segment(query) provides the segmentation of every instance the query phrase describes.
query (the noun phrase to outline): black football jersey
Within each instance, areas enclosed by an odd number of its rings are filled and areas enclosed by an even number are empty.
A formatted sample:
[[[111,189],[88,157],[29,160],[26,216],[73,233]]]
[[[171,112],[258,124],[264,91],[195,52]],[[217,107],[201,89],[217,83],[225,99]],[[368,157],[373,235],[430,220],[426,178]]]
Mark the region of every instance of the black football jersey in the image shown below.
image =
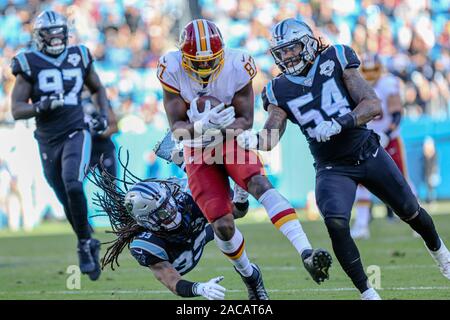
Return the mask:
[[[178,207],[179,211],[182,215],[182,221],[180,227],[161,236],[148,231],[140,234],[132,241],[129,248],[131,253],[142,266],[150,266],[162,261],[168,261],[182,275],[193,269],[197,264],[202,254],[205,245],[214,238],[213,230],[202,213],[200,209],[195,203],[191,195],[187,193],[183,193],[178,200]]]
[[[86,128],[83,111],[81,104],[81,94],[85,80],[92,66],[93,60],[88,48],[82,45],[70,46],[56,58],[46,55],[39,51],[35,50],[30,50],[19,53],[12,59],[12,73],[16,76],[20,73],[32,86],[31,99],[33,103],[44,99],[48,96],[55,93],[64,93],[64,106],[56,109],[44,114],[36,116],[36,128],[35,136],[40,141],[50,142],[55,141],[78,129],[82,129]]]
[[[306,137],[316,164],[327,163],[356,158],[359,151],[372,132],[364,126],[345,130],[339,134],[331,137],[328,142],[316,142],[314,128],[322,121],[328,121],[348,113],[356,107],[356,103],[352,99],[343,81],[343,71],[348,68],[359,68],[360,62],[355,52],[350,47],[343,45],[335,45],[329,47],[317,57],[306,76],[291,76],[283,74],[271,80],[264,89],[262,95],[264,107],[267,111],[268,104],[272,104],[281,108],[286,112],[290,121],[298,125]]]

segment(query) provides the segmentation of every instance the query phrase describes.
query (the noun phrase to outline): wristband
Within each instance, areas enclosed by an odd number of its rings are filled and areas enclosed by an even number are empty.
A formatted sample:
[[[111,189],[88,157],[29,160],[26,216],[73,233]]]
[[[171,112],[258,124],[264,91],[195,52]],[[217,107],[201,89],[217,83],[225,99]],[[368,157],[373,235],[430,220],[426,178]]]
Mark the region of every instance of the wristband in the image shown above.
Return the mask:
[[[356,123],[357,123],[355,115],[351,112],[348,113],[335,119],[335,121],[339,123],[341,125],[342,129],[350,129],[356,127]]]
[[[179,296],[184,297],[194,297],[199,295],[195,293],[195,287],[199,284],[182,279],[178,281],[176,285],[176,291]]]

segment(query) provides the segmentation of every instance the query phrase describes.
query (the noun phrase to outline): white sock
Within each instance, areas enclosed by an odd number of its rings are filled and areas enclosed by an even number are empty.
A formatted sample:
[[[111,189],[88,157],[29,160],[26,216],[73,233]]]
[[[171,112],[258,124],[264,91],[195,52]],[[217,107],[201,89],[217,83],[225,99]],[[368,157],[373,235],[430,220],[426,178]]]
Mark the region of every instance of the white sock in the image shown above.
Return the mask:
[[[301,255],[302,252],[307,249],[311,249],[312,247],[298,219],[295,211],[289,202],[275,189],[268,189],[258,200],[264,207],[268,215],[272,222],[288,239],[299,253]]]
[[[359,228],[364,228],[364,229],[368,228],[370,219],[370,207],[366,204],[357,204],[356,209],[356,215],[355,220],[354,227]]]
[[[292,244],[301,256],[303,251],[309,249],[313,249],[299,221],[297,220],[292,220],[283,224],[279,229],[288,239]]]
[[[250,263],[245,250],[245,242],[243,237],[240,231],[236,228],[233,236],[230,240],[226,241],[222,240],[215,234],[215,241],[220,250],[225,254],[241,275],[245,277],[251,276],[253,272],[253,268]]]
[[[442,240],[440,238],[441,244],[440,248],[436,251],[432,251],[427,248],[431,255],[437,263],[441,265],[448,262],[450,258],[450,253]]]

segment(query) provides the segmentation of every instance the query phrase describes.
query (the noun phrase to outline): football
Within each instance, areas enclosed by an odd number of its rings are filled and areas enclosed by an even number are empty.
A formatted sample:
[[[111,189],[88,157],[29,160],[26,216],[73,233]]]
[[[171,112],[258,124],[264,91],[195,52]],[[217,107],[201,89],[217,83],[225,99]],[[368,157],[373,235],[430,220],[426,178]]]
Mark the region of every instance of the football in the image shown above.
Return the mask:
[[[215,97],[211,96],[201,96],[197,101],[197,108],[200,113],[204,112],[205,108],[205,104],[207,100],[209,100],[211,104],[211,107],[214,107],[220,104],[222,102]]]

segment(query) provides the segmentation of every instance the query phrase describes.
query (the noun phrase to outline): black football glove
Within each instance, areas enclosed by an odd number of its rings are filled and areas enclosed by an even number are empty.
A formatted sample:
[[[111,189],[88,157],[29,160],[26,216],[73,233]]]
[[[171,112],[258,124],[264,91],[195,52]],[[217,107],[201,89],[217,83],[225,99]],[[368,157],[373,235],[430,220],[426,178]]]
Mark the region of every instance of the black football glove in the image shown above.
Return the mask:
[[[37,102],[33,104],[34,110],[35,108],[36,113],[40,114],[48,112],[60,107],[64,106],[64,97],[62,93],[57,94],[55,93],[50,95],[43,100]]]
[[[108,124],[107,117],[100,114],[94,114],[92,118],[89,124],[89,125],[91,132],[93,132],[100,135],[105,132],[108,127]]]

